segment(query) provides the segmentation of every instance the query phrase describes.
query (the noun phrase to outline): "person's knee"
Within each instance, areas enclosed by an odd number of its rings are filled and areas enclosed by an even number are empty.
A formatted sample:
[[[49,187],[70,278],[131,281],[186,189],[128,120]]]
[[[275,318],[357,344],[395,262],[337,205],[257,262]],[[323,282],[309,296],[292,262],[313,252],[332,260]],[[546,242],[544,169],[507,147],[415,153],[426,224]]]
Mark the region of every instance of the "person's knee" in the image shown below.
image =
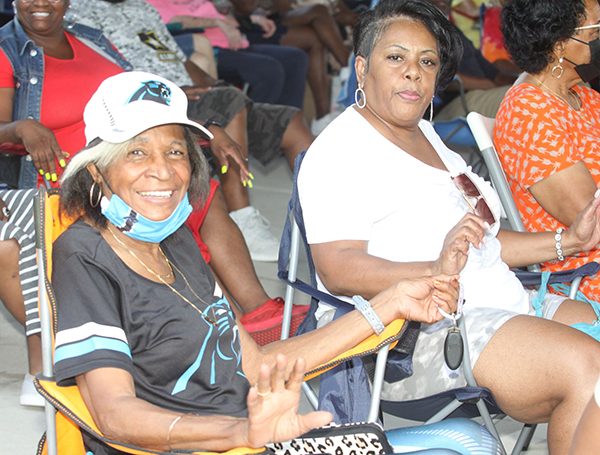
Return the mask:
[[[330,13],[328,9],[325,5],[319,4],[311,5],[311,6],[308,12],[316,18],[330,16]]]

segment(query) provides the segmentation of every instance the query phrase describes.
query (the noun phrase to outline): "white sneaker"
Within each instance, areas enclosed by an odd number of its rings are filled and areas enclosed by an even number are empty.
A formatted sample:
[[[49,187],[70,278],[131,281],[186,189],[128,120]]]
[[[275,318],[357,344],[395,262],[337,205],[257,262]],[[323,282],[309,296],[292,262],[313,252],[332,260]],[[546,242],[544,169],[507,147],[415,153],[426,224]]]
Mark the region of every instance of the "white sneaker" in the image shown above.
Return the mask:
[[[322,117],[318,119],[313,119],[311,123],[311,131],[314,136],[318,136],[341,112],[335,111],[329,113]]]
[[[231,211],[230,216],[241,231],[248,247],[252,260],[267,262],[274,262],[278,260],[279,242],[269,231],[270,224],[266,218],[265,219],[255,207],[249,206],[232,212]]]
[[[33,382],[34,378],[31,374],[27,373],[25,376],[22,386],[20,397],[20,404],[24,406],[37,406],[44,407],[45,403],[45,399],[37,391]]]

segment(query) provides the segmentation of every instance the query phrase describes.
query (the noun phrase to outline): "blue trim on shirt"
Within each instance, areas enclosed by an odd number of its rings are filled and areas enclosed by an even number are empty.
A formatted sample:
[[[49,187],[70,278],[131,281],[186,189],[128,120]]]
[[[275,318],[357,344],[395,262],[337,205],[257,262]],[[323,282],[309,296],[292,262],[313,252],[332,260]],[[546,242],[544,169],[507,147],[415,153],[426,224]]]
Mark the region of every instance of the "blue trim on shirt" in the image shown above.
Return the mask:
[[[55,363],[88,354],[94,351],[101,350],[109,350],[119,352],[125,354],[130,358],[132,357],[128,344],[118,339],[93,336],[94,337],[75,343],[58,347],[55,351]]]

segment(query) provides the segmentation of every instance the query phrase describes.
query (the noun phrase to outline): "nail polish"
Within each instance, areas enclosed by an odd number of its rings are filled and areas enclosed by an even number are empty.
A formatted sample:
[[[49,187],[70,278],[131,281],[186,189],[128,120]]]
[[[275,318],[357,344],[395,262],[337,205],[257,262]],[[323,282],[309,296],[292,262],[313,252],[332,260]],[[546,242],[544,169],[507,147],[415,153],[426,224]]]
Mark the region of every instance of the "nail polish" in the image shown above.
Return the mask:
[[[248,183],[249,188],[253,188],[253,184],[251,180],[249,180]]]
[[[55,173],[54,172],[51,176],[51,178],[52,182],[56,182],[57,180],[57,174]]]
[[[221,172],[222,174],[226,174],[228,170],[228,167],[224,165],[223,167],[222,165]]]
[[[249,177],[252,179],[254,179],[254,177],[252,173],[249,173]]]
[[[66,163],[64,159],[61,159],[59,162],[60,166],[64,168],[66,165]]]
[[[51,176],[50,173],[46,173],[45,176],[45,177],[47,180],[51,180]]]
[[[41,168],[39,171],[40,175],[42,175],[43,177],[44,173],[44,172]]]

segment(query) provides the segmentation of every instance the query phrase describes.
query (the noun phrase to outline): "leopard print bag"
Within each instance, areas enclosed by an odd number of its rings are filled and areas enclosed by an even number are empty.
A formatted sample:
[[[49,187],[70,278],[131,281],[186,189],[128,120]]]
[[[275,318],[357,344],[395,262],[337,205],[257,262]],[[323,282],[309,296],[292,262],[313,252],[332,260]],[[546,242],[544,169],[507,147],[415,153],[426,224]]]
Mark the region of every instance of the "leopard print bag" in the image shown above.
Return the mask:
[[[270,444],[266,446],[274,451],[276,455],[296,455],[317,454],[340,455],[381,455],[394,453],[381,426],[375,423],[354,423],[343,425],[331,424],[327,426],[315,429],[298,438],[282,443]]]

